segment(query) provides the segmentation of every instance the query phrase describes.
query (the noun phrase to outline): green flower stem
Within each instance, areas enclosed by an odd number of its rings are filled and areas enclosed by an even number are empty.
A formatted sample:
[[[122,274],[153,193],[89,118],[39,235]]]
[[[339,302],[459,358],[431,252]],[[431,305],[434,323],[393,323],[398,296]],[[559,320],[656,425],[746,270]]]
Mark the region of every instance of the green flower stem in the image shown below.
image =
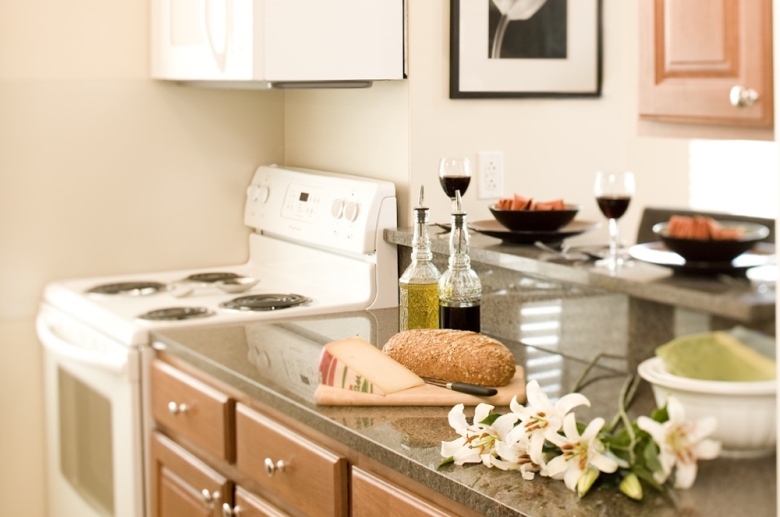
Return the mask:
[[[583,386],[584,381],[587,377],[591,370],[592,370],[602,357],[616,359],[620,359],[624,360],[627,357],[618,355],[603,353],[598,353],[594,358],[587,366],[575,383],[571,391],[573,393],[579,392],[579,391]]]
[[[619,401],[618,412],[606,432],[612,433],[618,422],[622,422],[625,427],[630,439],[630,444],[627,451],[629,455],[629,464],[635,464],[636,458],[634,450],[637,442],[637,437],[626,410],[626,401],[629,401],[629,393],[632,399],[636,389],[634,385],[636,377],[631,374],[626,380],[622,386]]]
[[[630,426],[626,424],[627,415],[625,414],[632,403],[639,385],[640,379],[632,374],[625,382],[623,387],[621,390],[621,396],[619,402],[619,407],[618,411],[610,422],[605,428],[605,431],[612,433],[616,427],[621,421],[628,427]]]

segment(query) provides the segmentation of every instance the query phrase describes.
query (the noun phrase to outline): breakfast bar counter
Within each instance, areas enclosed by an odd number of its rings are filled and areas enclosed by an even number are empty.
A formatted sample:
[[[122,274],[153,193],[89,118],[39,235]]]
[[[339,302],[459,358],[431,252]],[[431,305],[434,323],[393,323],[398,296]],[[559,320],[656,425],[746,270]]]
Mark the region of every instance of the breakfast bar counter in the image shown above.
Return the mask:
[[[610,276],[606,268],[595,267],[594,260],[567,260],[561,256],[533,245],[512,243],[471,231],[471,260],[486,265],[499,267],[563,282],[605,289],[626,294],[635,299],[688,309],[756,326],[773,327],[775,316],[775,291],[767,285],[754,285],[746,279],[722,274],[704,275],[679,274],[672,268],[631,259],[630,266],[622,268],[616,275]],[[402,256],[407,255],[412,243],[413,232],[411,228],[385,229],[385,240],[398,246]],[[430,228],[432,251],[443,256],[442,264],[446,267],[446,257],[449,252],[448,232],[434,225]]]
[[[380,348],[398,329],[398,310],[393,308],[239,325],[207,326],[154,333],[153,342],[158,354],[178,362],[240,393],[259,407],[289,419],[367,460],[440,496],[436,503],[456,516],[464,506],[476,515],[550,517],[567,516],[720,516],[749,515],[757,517],[776,515],[776,481],[775,458],[700,460],[697,480],[690,490],[670,490],[666,495],[646,487],[643,501],[632,501],[608,483],[597,483],[583,499],[567,489],[563,482],[539,476],[528,482],[517,472],[507,472],[478,465],[441,467],[440,443],[457,437],[446,421],[450,407],[415,407],[319,406],[313,398],[318,381],[317,363],[324,343],[357,335]],[[616,413],[618,396],[630,370],[625,358],[632,354],[627,321],[627,300],[624,295],[540,281],[532,285],[519,280],[484,297],[483,332],[504,342],[529,379],[536,379],[551,400],[567,394],[578,381],[592,405],[574,409],[578,419],[585,422],[599,415],[609,421]],[[642,381],[630,415],[649,414],[654,405],[648,385]],[[589,362],[602,352],[611,355],[588,370]],[[473,416],[473,408],[467,408],[467,417]]]
[[[470,247],[472,265],[483,283],[483,303],[501,300],[501,304],[492,308],[500,309],[506,305],[499,295],[505,293],[505,285],[516,285],[517,289],[513,297],[534,297],[540,292],[539,285],[565,285],[571,290],[581,289],[624,296],[624,312],[610,322],[608,332],[625,332],[631,345],[627,366],[632,372],[642,360],[652,356],[656,347],[679,336],[742,325],[771,335],[775,335],[775,282],[752,282],[742,275],[711,274],[693,275],[670,268],[633,259],[615,275],[610,275],[607,268],[595,266],[595,259],[571,260],[551,251],[527,244],[516,244],[472,231]],[[403,270],[409,262],[413,233],[411,227],[384,230],[384,240],[399,246],[399,270]],[[449,231],[431,224],[430,232],[434,263],[442,270],[446,269],[449,250]],[[492,313],[506,316],[505,310]],[[582,245],[581,249],[594,248]]]

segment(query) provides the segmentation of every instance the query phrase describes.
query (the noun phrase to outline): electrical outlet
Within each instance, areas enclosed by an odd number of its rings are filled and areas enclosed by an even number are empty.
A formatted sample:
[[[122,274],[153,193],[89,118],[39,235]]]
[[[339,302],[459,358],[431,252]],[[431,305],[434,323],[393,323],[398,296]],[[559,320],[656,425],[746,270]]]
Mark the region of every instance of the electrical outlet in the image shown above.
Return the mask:
[[[478,170],[477,195],[477,199],[497,199],[503,197],[504,193],[504,159],[502,151],[484,151],[478,153],[477,170]]]

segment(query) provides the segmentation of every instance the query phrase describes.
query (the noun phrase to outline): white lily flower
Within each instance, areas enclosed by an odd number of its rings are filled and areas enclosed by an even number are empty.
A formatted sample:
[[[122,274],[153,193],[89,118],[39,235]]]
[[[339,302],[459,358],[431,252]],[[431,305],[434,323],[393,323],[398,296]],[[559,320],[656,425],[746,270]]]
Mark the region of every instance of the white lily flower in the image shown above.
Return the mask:
[[[668,421],[660,423],[646,416],[640,416],[637,420],[638,427],[648,433],[659,447],[659,457],[663,471],[654,473],[654,478],[660,483],[664,483],[676,465],[674,487],[682,489],[690,488],[695,480],[697,473],[697,459],[715,459],[720,453],[721,446],[720,442],[706,438],[715,430],[717,423],[714,417],[702,418],[695,422],[686,421],[684,408],[677,398],[670,396],[667,401]]]
[[[480,423],[489,417],[494,407],[488,404],[481,403],[475,409],[475,414],[472,425],[465,418],[463,403],[453,407],[449,413],[448,418],[449,423],[461,437],[449,442],[442,442],[441,455],[445,458],[453,458],[455,465],[462,465],[466,463],[482,463],[489,467],[494,465],[497,456],[496,447],[513,428],[518,419],[517,415],[508,413],[499,417],[490,425]]]
[[[493,0],[494,5],[497,7],[501,14],[494,37],[490,56],[493,58],[499,58],[506,30],[510,21],[515,20],[526,20],[530,18],[545,4],[547,0]]]
[[[604,419],[597,418],[590,422],[582,434],[578,432],[574,413],[569,413],[564,418],[563,427],[564,435],[556,434],[550,435],[546,438],[561,449],[562,454],[554,458],[547,463],[547,471],[550,477],[557,479],[563,479],[567,487],[574,492],[577,488],[578,482],[589,467],[605,473],[611,473],[616,471],[618,467],[617,462],[603,453],[605,449],[603,444],[598,440],[597,436],[604,424]]]
[[[511,20],[524,20],[528,19],[532,16],[545,4],[547,0],[493,0],[494,5],[498,8],[502,15],[506,15]]]
[[[527,435],[528,445],[527,449],[531,460],[538,465],[544,466],[543,447],[546,438],[556,435],[563,425],[564,418],[573,408],[581,405],[590,406],[590,402],[584,395],[577,393],[571,393],[561,397],[554,405],[542,391],[537,381],[533,380],[527,384],[526,395],[529,406],[521,406],[514,397],[510,404],[511,411],[519,416],[522,423],[522,431]]]

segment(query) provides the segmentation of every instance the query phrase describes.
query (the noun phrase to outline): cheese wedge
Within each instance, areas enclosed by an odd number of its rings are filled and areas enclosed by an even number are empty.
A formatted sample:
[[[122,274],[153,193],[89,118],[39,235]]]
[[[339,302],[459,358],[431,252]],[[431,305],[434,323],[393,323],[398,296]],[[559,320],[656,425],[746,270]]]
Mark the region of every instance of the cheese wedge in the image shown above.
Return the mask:
[[[383,395],[383,391],[358,372],[350,368],[344,363],[332,355],[327,349],[323,349],[320,359],[319,369],[320,377],[320,384],[353,391]]]
[[[319,368],[321,384],[357,391],[379,394],[390,394],[413,387],[424,385],[424,381],[412,372],[366,341],[358,337],[353,337],[326,344],[320,358]]]

